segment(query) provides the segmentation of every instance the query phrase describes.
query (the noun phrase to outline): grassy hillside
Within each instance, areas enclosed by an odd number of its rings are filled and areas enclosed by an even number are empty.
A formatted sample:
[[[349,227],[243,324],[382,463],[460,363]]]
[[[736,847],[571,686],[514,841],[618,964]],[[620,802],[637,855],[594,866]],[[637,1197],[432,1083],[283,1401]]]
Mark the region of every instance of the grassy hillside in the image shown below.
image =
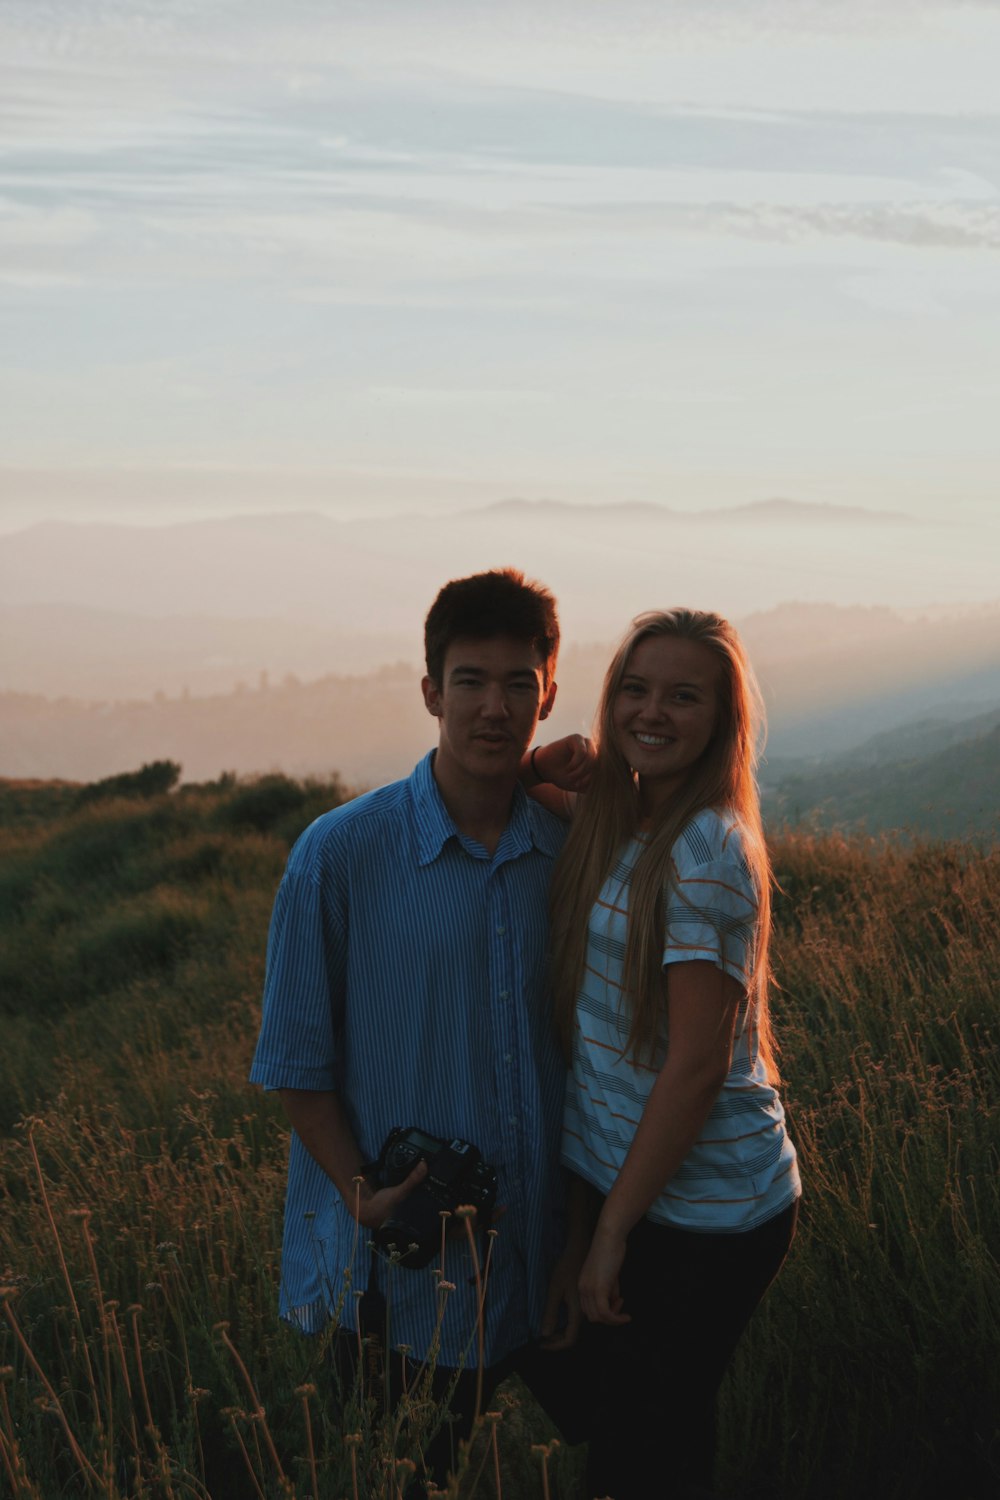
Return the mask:
[[[274,1103],[245,1085],[256,1030],[269,908],[291,838],[317,813],[347,795],[339,781],[301,785],[279,776],[161,790],[137,777],[96,789],[0,783],[0,989],[5,1045],[0,1054],[0,1250],[5,1318],[0,1330],[0,1486],[17,1497],[80,1495],[169,1497],[352,1496],[352,1463],[360,1465],[359,1494],[380,1494],[386,1448],[405,1458],[407,1436],[387,1433],[363,1402],[338,1424],[322,1342],[299,1339],[277,1321],[276,1290],[286,1136]],[[965,846],[886,847],[822,836],[777,839],[776,1023],[784,1045],[785,1096],[807,1186],[801,1228],[789,1262],[747,1337],[725,1391],[720,1480],[745,1494],[832,1499],[848,1494],[980,1500],[1000,1482],[1000,1273],[1000,1031],[995,984],[1000,962],[1000,858]],[[542,1496],[542,1464],[552,1493],[579,1500],[580,1455],[547,1446],[553,1434],[522,1392],[505,1390],[496,1446],[506,1496]],[[481,1497],[496,1494],[491,1449],[482,1447]]]

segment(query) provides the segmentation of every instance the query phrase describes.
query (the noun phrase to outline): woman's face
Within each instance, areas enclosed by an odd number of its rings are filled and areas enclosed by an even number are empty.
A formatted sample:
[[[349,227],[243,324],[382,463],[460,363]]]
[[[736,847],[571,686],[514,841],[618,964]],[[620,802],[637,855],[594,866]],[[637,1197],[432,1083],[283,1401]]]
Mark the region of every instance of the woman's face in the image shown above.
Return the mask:
[[[682,785],[711,742],[718,716],[720,664],[715,654],[701,642],[669,636],[652,636],[642,639],[633,650],[613,704],[612,721],[616,743],[639,778],[642,806],[647,813],[661,807]]]

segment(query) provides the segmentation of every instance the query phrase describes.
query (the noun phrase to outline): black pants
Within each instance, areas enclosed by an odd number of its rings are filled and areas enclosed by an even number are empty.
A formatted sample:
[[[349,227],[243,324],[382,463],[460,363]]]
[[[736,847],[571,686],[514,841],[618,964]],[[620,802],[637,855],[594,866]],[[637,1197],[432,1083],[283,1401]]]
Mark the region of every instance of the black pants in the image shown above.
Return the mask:
[[[631,1232],[620,1280],[623,1307],[633,1321],[620,1326],[587,1324],[580,1349],[581,1375],[590,1391],[583,1405],[587,1413],[589,1446],[586,1495],[622,1500],[656,1500],[710,1493],[714,1470],[716,1394],[728,1364],[749,1318],[782,1264],[794,1234],[798,1203],[752,1231],[727,1235],[693,1233],[642,1220]]]

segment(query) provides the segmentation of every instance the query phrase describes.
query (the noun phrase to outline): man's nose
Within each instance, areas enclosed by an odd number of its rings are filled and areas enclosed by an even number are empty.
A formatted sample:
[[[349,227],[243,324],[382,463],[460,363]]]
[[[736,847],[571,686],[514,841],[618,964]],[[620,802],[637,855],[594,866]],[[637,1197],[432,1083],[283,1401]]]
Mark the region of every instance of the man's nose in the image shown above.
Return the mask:
[[[483,702],[483,713],[490,718],[506,718],[509,714],[509,707],[503,687],[497,683],[491,683],[486,685]]]

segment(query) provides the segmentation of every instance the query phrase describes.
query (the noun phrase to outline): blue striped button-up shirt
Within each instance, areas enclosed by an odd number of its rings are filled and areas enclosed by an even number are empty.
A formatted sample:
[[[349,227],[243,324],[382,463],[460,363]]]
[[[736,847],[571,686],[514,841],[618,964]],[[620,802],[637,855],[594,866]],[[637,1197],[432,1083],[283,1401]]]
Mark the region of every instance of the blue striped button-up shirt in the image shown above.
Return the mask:
[[[552,865],[562,841],[563,825],[516,789],[509,823],[494,854],[458,832],[442,802],[432,773],[432,753],[404,780],[362,796],[319,818],[295,843],[276,899],[270,931],[262,1027],[250,1078],[264,1087],[338,1091],[365,1159],[373,1161],[391,1127],[413,1125],[435,1136],[471,1140],[497,1170],[503,1215],[497,1222],[486,1300],[486,1361],[492,1363],[537,1331],[553,1249],[552,1207],[565,1073],[552,1032],[546,977],[546,900]],[[370,1258],[347,1205],[292,1133],[282,1261],[281,1309],[285,1316],[311,1332],[336,1315],[344,1327],[355,1327],[355,1296],[368,1282]],[[389,1303],[390,1339],[423,1357],[435,1332],[440,1297],[433,1268],[417,1270],[379,1264],[380,1286]],[[476,1328],[476,1298],[470,1249],[458,1239],[448,1245],[446,1306],[441,1329],[441,1363],[456,1366],[466,1357]]]

